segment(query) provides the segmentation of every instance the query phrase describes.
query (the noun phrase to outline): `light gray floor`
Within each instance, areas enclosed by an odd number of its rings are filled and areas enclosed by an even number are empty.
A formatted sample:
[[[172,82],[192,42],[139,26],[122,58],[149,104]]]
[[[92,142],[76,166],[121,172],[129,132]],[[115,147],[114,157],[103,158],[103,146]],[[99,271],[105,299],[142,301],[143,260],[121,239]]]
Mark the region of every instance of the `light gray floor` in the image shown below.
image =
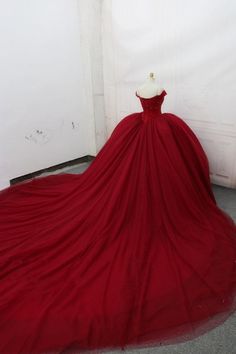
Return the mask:
[[[232,354],[236,354],[236,313],[235,313],[221,325],[194,340],[176,345],[170,345],[145,349],[128,350],[120,351],[119,350],[115,351],[106,352],[106,354],[130,353],[157,354]],[[217,204],[224,210],[236,221],[236,190],[214,185],[212,185],[213,191],[217,201]],[[72,173],[81,173],[88,167],[91,162],[59,170],[53,173],[63,172]]]
[[[232,189],[219,186],[215,185],[213,185],[213,191],[218,205],[225,211],[236,221],[236,189]],[[236,354],[236,349],[235,352]]]

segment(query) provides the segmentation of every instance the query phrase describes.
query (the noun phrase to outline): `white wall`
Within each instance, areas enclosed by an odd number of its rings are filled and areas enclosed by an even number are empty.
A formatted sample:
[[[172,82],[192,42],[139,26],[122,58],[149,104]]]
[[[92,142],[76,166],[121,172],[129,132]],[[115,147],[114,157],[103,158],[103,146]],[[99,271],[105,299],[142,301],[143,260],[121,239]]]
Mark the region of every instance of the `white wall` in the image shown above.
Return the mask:
[[[107,121],[108,135],[122,118],[132,112],[141,110],[140,103],[135,94],[135,90],[145,79],[150,72],[155,72],[160,85],[165,87],[167,94],[163,106],[163,112],[171,112],[179,116],[189,124],[199,138],[209,158],[212,182],[222,185],[236,188],[236,65],[236,23],[235,19],[236,9],[236,1],[230,0],[226,3],[220,0],[124,0],[103,0],[103,34],[105,111]]]
[[[235,87],[236,25],[235,19],[236,7],[234,0],[227,1],[227,6],[220,0],[178,0],[54,0],[0,0],[0,171],[0,188],[9,185],[9,179],[89,154],[96,155],[118,122],[127,114],[142,109],[134,93],[150,71],[155,72],[161,85],[167,90],[163,110],[178,114],[188,123],[199,137],[209,157],[212,182],[236,188],[236,118]]]
[[[0,111],[0,188],[9,185],[9,179],[89,154],[95,155],[97,151],[94,122],[94,115],[90,108],[90,101],[93,94],[88,75],[88,71],[84,70],[86,62],[83,43],[81,43],[80,0],[9,0],[0,2]]]

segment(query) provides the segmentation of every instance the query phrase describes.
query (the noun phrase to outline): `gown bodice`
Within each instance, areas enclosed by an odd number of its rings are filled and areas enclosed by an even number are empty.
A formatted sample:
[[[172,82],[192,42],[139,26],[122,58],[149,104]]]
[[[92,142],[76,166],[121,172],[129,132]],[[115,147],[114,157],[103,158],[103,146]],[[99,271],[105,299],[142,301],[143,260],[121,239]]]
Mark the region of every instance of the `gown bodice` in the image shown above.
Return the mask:
[[[164,100],[164,96],[167,94],[165,90],[163,90],[161,94],[153,96],[154,97],[148,98],[144,98],[138,95],[137,92],[135,93],[137,97],[138,97],[140,101],[144,112],[153,112],[156,114],[161,114],[161,107]]]

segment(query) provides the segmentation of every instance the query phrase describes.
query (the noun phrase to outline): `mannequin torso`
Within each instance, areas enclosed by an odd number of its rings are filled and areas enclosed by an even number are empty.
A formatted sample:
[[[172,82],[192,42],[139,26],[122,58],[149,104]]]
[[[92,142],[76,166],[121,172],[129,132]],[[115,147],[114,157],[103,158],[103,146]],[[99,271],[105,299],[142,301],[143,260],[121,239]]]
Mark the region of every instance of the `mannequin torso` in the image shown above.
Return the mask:
[[[154,96],[159,95],[164,91],[164,88],[158,86],[156,82],[155,81],[154,74],[152,73],[150,73],[144,84],[139,87],[136,92],[140,97],[146,98],[150,98]]]

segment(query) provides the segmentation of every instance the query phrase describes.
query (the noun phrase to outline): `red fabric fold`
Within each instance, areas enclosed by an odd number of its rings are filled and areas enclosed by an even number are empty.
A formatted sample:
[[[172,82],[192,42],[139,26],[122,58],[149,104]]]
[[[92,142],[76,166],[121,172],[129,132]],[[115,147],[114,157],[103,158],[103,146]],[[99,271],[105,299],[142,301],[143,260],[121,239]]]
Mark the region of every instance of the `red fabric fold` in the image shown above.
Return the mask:
[[[181,118],[171,113],[161,113],[161,106],[165,93],[149,99],[140,99],[144,111],[128,115],[119,122],[103,147],[87,169],[79,175],[64,174],[41,177],[16,184],[1,191],[0,198],[0,353],[26,354],[67,352],[156,345],[179,342],[194,338],[223,322],[236,308],[236,226],[231,217],[218,207],[211,188],[207,156],[193,131]]]

